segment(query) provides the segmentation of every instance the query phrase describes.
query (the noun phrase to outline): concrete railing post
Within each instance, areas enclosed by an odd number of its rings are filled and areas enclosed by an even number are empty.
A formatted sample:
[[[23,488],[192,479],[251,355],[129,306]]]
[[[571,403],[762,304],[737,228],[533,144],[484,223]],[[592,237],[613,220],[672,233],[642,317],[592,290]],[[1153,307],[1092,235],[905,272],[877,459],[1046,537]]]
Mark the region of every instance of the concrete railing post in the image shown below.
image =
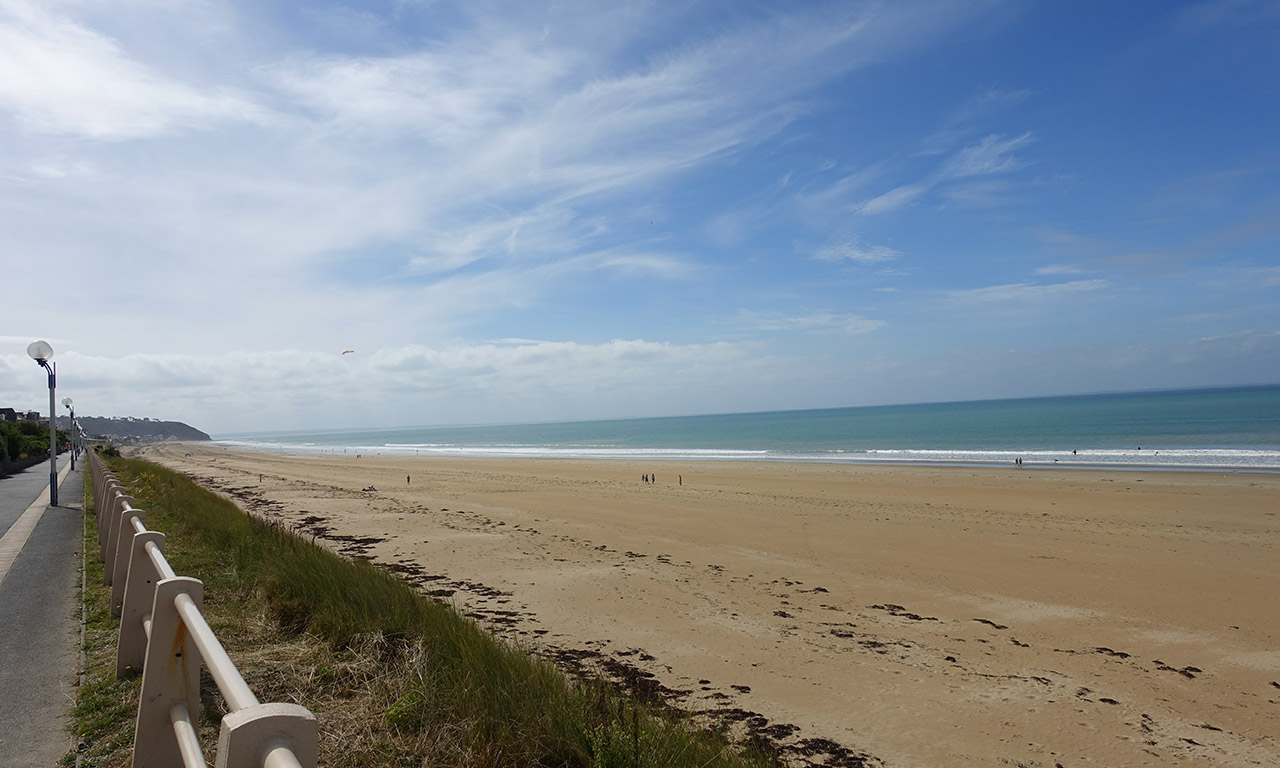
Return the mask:
[[[276,751],[274,766],[313,766],[317,761],[318,726],[315,716],[305,708],[297,705],[284,703],[264,703],[226,714],[222,720],[215,768],[261,768]],[[280,749],[285,747],[290,755]]]
[[[105,559],[108,555],[108,544],[110,540],[110,523],[119,508],[120,500],[127,496],[127,492],[117,479],[111,477],[107,482],[102,502],[98,507],[98,521],[101,543],[102,555]]]
[[[192,722],[198,722],[200,707],[199,684],[200,656],[176,608],[175,599],[181,594],[186,594],[198,605],[202,602],[203,586],[199,580],[185,577],[163,579],[156,586],[139,701],[139,711],[135,734],[133,768],[167,768],[182,764],[179,744],[175,738],[171,712],[176,705],[184,704]]]
[[[102,494],[96,498],[95,503],[100,550],[100,557],[105,559],[108,539],[108,522],[115,507],[116,498],[125,494],[124,489],[113,476],[108,475],[105,479]]]
[[[151,612],[155,598],[156,586],[162,578],[146,549],[149,542],[163,552],[165,540],[164,533],[149,531],[134,534],[122,600],[120,606],[112,605],[113,616],[118,613],[120,621],[117,655],[116,678],[124,678],[142,671],[147,649],[147,633],[144,622]]]
[[[134,501],[133,497],[122,494],[115,494],[114,503],[107,514],[107,537],[103,552],[104,572],[104,583],[110,585],[114,576],[115,561],[122,524],[131,508]]]
[[[120,517],[120,532],[115,537],[115,548],[111,557],[111,579],[108,583],[111,587],[111,618],[120,617],[119,605],[124,602],[124,583],[129,574],[129,567],[132,563],[133,537],[137,535],[141,526],[133,526],[134,520],[141,524],[146,524],[148,514],[140,509],[127,509]],[[106,562],[101,566],[106,568]]]
[[[90,465],[94,469],[93,498],[95,510],[100,513],[104,509],[105,505],[104,501],[106,490],[106,485],[109,478],[109,473],[99,458],[95,455]],[[99,533],[101,533],[101,521],[99,518]]]
[[[99,485],[101,478],[101,467],[100,463],[95,455],[90,455],[89,460],[89,472],[91,480],[91,485],[95,502],[98,500]]]
[[[146,515],[144,511],[139,509],[127,510],[123,515],[122,528],[118,534],[113,556],[113,577],[110,583],[112,590],[111,609],[113,618],[119,616],[119,606],[122,602],[128,571],[131,565],[131,550],[134,536],[138,534],[132,520],[145,524]]]

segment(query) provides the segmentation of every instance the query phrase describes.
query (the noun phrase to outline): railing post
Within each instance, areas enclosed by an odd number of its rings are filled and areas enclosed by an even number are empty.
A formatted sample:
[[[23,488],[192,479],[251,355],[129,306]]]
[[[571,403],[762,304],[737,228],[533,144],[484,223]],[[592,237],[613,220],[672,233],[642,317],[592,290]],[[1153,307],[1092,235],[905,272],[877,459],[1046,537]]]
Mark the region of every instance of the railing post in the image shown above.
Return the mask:
[[[125,493],[124,489],[113,476],[108,474],[105,478],[101,495],[94,500],[97,513],[98,537],[101,557],[105,558],[109,528],[108,522],[114,511],[117,497]]]
[[[122,526],[130,511],[134,501],[133,497],[120,494],[115,497],[115,503],[108,515],[107,526],[107,540],[103,555],[105,583],[109,585],[113,577],[119,539],[122,534]]]
[[[199,580],[185,577],[163,579],[157,585],[151,613],[151,630],[146,652],[139,702],[139,711],[135,734],[133,768],[168,768],[182,764],[179,746],[173,734],[171,711],[176,704],[185,704],[193,722],[198,722],[200,709],[199,680],[200,661],[199,653],[176,608],[175,599],[179,594],[187,593],[198,606],[202,601],[203,585]]]
[[[106,506],[106,489],[110,478],[110,474],[99,461],[94,464],[100,469],[94,483],[94,505],[98,518],[98,527],[99,541],[101,541],[102,525],[102,514],[105,510]]]
[[[102,462],[95,456],[94,465],[96,469],[95,482],[95,500],[100,503],[102,497],[97,494],[105,488],[104,484],[108,474],[109,474]]]
[[[287,748],[297,761],[287,762],[287,756],[272,762],[280,768],[290,765],[313,766],[317,764],[318,725],[315,716],[303,706],[284,703],[264,703],[226,714],[222,720],[215,768],[261,768],[275,749]]]
[[[90,454],[89,458],[90,476],[95,502],[98,498],[99,484],[101,480],[102,472],[102,468],[99,460],[96,455]]]
[[[113,550],[112,579],[108,582],[112,588],[111,610],[113,618],[119,616],[119,605],[123,599],[123,593],[128,572],[131,562],[130,555],[134,537],[136,533],[131,521],[134,517],[145,524],[146,516],[145,511],[138,509],[126,510],[122,515],[121,527],[116,537],[116,543]]]
[[[112,614],[120,617],[116,674],[118,679],[142,672],[147,650],[147,634],[144,623],[155,602],[156,585],[160,580],[160,575],[152,562],[145,545],[152,542],[163,552],[166,536],[161,532],[148,531],[134,534],[122,600],[120,606],[112,605]]]

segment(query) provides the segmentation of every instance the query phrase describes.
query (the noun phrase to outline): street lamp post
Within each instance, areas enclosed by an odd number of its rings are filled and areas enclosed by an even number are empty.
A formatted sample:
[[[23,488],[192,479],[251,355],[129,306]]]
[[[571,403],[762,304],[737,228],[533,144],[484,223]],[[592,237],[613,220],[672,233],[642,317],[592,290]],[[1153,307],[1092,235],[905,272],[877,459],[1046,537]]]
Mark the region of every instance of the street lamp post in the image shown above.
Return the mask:
[[[27,350],[29,355],[40,365],[45,369],[48,375],[49,399],[50,439],[50,506],[57,506],[57,474],[56,455],[57,451],[56,432],[56,365],[50,362],[53,355],[53,349],[46,341],[38,340],[31,343]]]
[[[75,413],[72,398],[66,397],[61,402],[70,412],[68,433],[70,440],[70,469],[74,472],[77,451],[76,438],[77,432],[75,418]]]

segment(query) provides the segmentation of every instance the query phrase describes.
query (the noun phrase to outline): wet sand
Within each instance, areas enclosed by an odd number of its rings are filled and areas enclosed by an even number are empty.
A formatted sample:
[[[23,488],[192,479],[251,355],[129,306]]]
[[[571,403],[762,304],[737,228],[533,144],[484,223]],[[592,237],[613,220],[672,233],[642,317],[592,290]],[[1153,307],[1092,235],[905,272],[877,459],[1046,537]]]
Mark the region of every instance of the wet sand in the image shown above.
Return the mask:
[[[816,762],[895,766],[1219,766],[1280,765],[1280,474],[1251,474],[882,467],[724,462],[634,465],[605,461],[304,457],[236,452],[205,443],[146,448],[146,456],[191,475],[259,514],[279,519],[347,554],[370,557],[512,638],[568,663],[593,664],[691,712],[712,711]],[[645,472],[656,473],[657,484],[641,484]]]

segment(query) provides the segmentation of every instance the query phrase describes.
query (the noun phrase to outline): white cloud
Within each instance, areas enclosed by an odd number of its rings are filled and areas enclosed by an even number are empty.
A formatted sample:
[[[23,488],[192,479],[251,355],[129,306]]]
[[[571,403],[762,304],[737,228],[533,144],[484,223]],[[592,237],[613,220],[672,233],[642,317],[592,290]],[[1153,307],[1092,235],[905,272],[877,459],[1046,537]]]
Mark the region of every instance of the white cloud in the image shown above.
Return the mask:
[[[867,318],[857,314],[817,311],[801,315],[786,315],[778,313],[743,311],[740,316],[745,325],[758,330],[772,332],[837,333],[852,335],[859,335],[871,333],[884,327],[886,323],[881,320]]]
[[[863,266],[867,266],[892,260],[901,255],[899,252],[886,246],[868,245],[857,239],[852,239],[843,243],[833,244],[822,247],[814,254],[814,258],[821,260],[839,263],[844,262],[852,262]]]
[[[1028,144],[1033,138],[1029,132],[1017,137],[1009,138],[995,135],[987,136],[979,144],[962,149],[957,153],[940,169],[939,174],[944,179],[1003,173],[1022,167],[1022,162],[1013,155],[1014,151]]]
[[[406,346],[326,354],[289,350],[203,354],[131,354],[113,358],[66,352],[59,370],[59,391],[72,393],[84,415],[129,415],[182,420],[206,431],[227,432],[322,426],[401,425],[472,421],[505,421],[601,417],[626,410],[631,397],[652,415],[663,412],[654,398],[676,398],[684,387],[705,400],[713,397],[723,384],[757,363],[747,358],[748,346],[726,343],[680,345],[636,339],[621,339],[599,344],[517,340],[436,347]],[[0,356],[0,401],[39,407],[44,381],[30,360],[13,354]]]
[[[36,132],[76,135],[95,139],[116,140],[154,136],[177,129],[207,128],[209,124],[230,121],[260,122],[269,118],[266,110],[231,88],[217,87],[203,90],[152,71],[129,56],[115,40],[33,3],[13,0],[0,9],[0,109],[14,113],[24,125]]]
[[[594,262],[594,269],[615,272],[624,277],[655,277],[667,279],[677,279],[682,278],[694,271],[690,265],[681,259],[660,253],[630,252],[624,249],[611,249],[606,251],[588,256],[588,262]]]
[[[1062,275],[1079,274],[1083,272],[1081,268],[1077,266],[1069,264],[1052,264],[1035,269],[1035,275],[1046,276],[1053,276]]]
[[[915,184],[910,184],[897,187],[855,206],[855,212],[866,215],[875,215],[895,211],[909,204],[926,192],[929,187]]]
[[[1271,267],[1261,268],[1252,271],[1252,275],[1258,284],[1268,287],[1280,287],[1280,266],[1276,267]]]
[[[919,181],[897,186],[883,193],[851,206],[855,213],[871,216],[897,211],[945,185],[947,199],[965,205],[987,207],[999,205],[1008,201],[1007,185],[991,181],[971,181],[956,187],[956,182],[981,178],[1010,172],[1021,168],[1026,164],[1013,153],[1033,140],[1030,132],[1011,138],[991,134],[977,144],[965,147],[953,153],[935,169]]]
[[[1110,282],[1101,279],[1045,284],[1019,283],[998,285],[966,290],[950,291],[946,293],[948,297],[953,303],[975,306],[1013,305],[1034,305],[1063,298],[1102,291],[1110,287]]]
[[[237,349],[266,326],[278,343],[321,349],[352,333],[392,345],[406,329],[437,343],[501,308],[534,306],[552,296],[592,295],[599,274],[646,275],[681,281],[701,270],[689,255],[649,232],[638,238],[632,229],[669,211],[668,186],[711,163],[731,161],[811,109],[805,100],[832,77],[918,45],[953,22],[950,14],[868,6],[803,10],[682,32],[676,43],[638,55],[636,35],[666,27],[666,16],[616,9],[549,13],[547,25],[528,23],[542,10],[477,14],[429,44],[390,53],[335,53],[249,46],[234,24],[262,22],[250,7],[221,19],[217,42],[259,58],[182,61],[182,68],[166,67],[142,25],[120,38],[100,31],[78,5],[49,10],[19,1],[0,17],[15,48],[0,50],[0,60],[25,76],[1,79],[0,100],[22,118],[16,138],[41,148],[34,181],[0,217],[11,250],[32,253],[31,264],[56,261],[85,285],[113,286],[113,296],[130,305],[117,316],[137,319],[134,342],[153,348]],[[66,320],[86,343],[121,348],[92,322],[89,302],[73,302]],[[140,13],[131,17],[156,23],[150,37],[195,42],[176,14],[150,19]],[[868,246],[829,254],[864,265],[893,256],[887,248]],[[65,145],[42,138],[41,130],[136,142]],[[14,311],[36,311],[38,301],[24,298]],[[35,279],[39,271],[23,266],[14,279]],[[141,320],[164,311],[161,323]]]

